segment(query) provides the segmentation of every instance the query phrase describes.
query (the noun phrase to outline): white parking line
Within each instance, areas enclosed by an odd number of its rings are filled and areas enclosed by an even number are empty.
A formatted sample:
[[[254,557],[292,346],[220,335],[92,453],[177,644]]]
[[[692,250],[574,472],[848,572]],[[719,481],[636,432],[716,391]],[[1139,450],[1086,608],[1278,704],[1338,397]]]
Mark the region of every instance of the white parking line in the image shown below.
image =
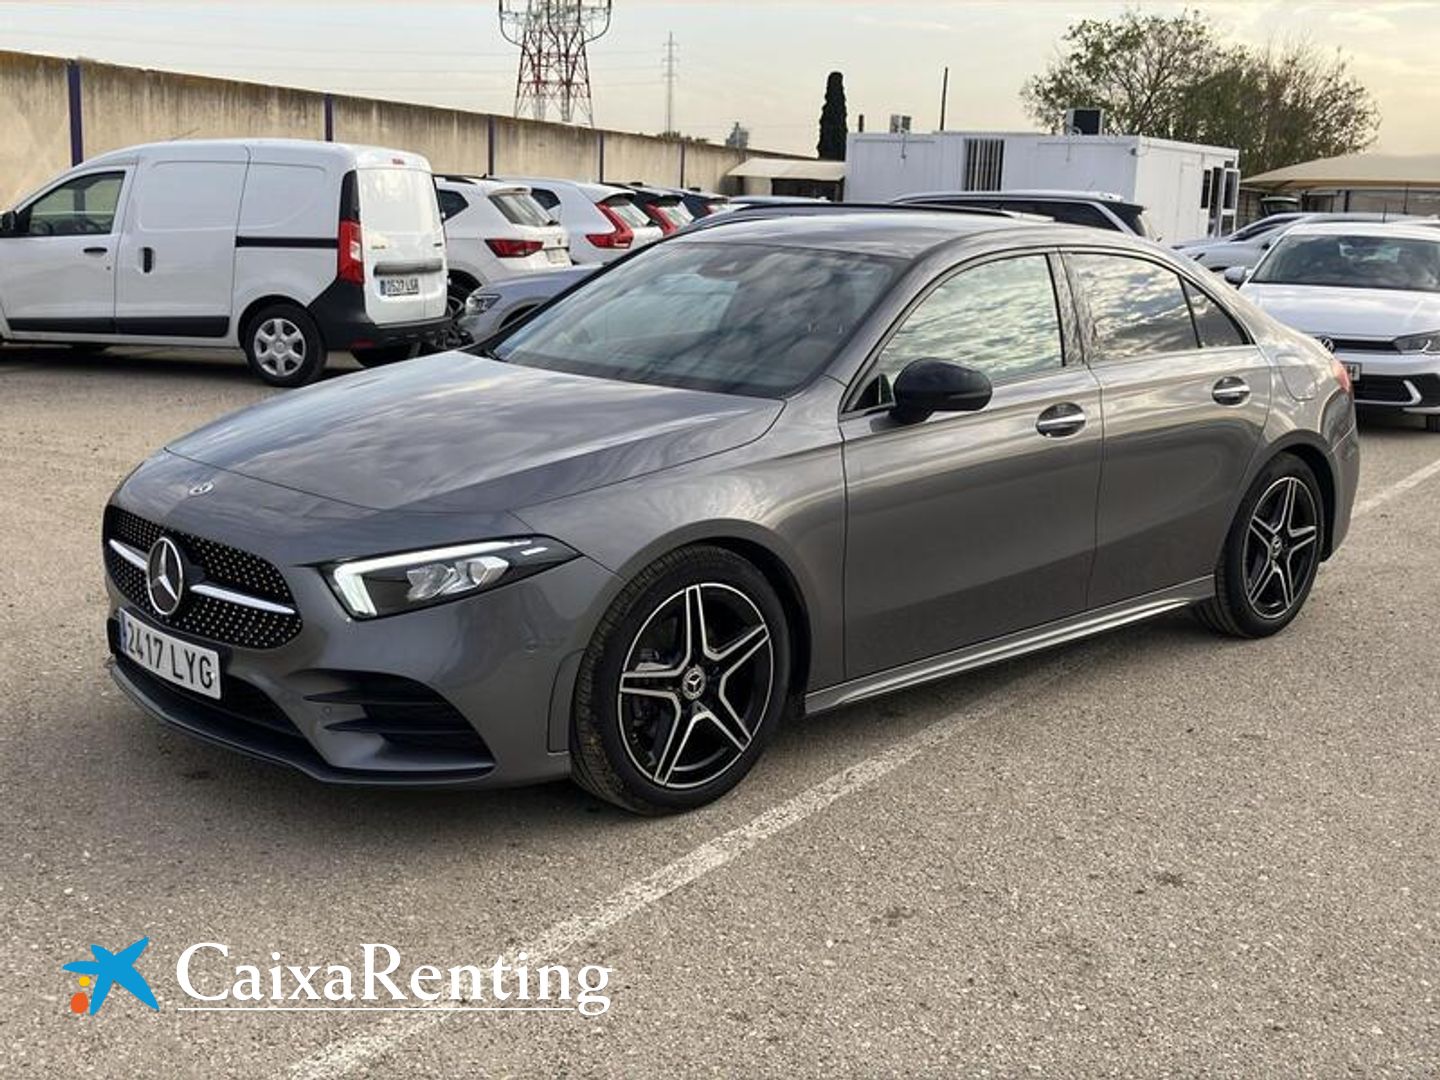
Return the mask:
[[[886,749],[847,768],[767,810],[746,823],[711,840],[594,905],[590,909],[556,924],[506,959],[512,964],[522,951],[530,964],[554,958],[576,945],[596,937],[622,921],[650,907],[677,890],[726,865],[770,839],[829,807],[832,803],[871,784],[1004,710],[1015,701],[1033,698],[1036,692],[1082,665],[1073,650],[1032,668],[1026,674]],[[293,1066],[289,1073],[300,1080],[322,1080],[347,1074],[398,1048],[405,1041],[454,1015],[454,1011],[424,1007],[401,1019],[388,1016],[363,1032],[340,1038]],[[1351,517],[1358,518],[1440,473],[1439,458],[1358,503]],[[1093,652],[1083,663],[1093,664]]]

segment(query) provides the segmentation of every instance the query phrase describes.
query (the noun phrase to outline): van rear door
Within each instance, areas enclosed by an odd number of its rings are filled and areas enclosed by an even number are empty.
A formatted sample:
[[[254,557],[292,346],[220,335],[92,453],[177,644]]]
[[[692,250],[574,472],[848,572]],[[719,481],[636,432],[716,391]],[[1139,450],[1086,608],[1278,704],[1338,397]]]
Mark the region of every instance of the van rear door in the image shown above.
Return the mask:
[[[443,230],[432,175],[405,156],[397,155],[385,162],[361,161],[355,175],[365,271],[364,295],[367,316],[378,326],[442,318],[445,313],[447,273]]]

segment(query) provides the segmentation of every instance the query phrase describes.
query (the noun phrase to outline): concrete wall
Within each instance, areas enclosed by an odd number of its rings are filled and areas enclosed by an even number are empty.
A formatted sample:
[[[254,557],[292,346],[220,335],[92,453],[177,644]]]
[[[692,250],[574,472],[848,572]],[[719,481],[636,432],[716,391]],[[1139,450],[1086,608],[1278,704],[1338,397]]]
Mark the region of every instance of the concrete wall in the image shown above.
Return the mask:
[[[576,179],[697,186],[719,190],[740,190],[725,174],[749,154],[720,146],[526,120],[503,116],[337,95],[330,99],[335,140],[394,147],[424,154],[438,172],[486,173],[564,177]],[[322,93],[83,61],[76,62],[80,77],[80,112],[84,157],[142,142],[203,137],[264,137],[325,138],[326,95]],[[10,207],[16,199],[71,165],[68,60],[0,50],[0,207]]]

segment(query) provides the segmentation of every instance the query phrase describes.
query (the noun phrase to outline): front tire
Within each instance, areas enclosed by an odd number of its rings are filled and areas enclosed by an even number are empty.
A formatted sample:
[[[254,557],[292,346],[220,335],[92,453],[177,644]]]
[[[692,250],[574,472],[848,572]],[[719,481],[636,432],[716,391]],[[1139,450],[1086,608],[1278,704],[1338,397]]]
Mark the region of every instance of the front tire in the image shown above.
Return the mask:
[[[281,303],[264,307],[250,319],[244,330],[242,344],[251,372],[271,386],[290,388],[306,385],[319,377],[325,365],[326,347],[318,327],[307,311],[297,305]]]
[[[1261,472],[1243,499],[1227,538],[1215,573],[1216,595],[1195,608],[1200,620],[1219,633],[1242,638],[1259,638],[1279,632],[1298,615],[1312,588],[1324,550],[1326,522],[1323,496],[1311,467],[1291,454],[1281,454]]]
[[[725,549],[707,545],[679,549],[648,566],[619,595],[604,616],[580,664],[572,716],[571,749],[574,779],[593,794],[634,812],[655,815],[696,808],[717,799],[739,783],[759,757],[781,719],[789,699],[790,633],[782,603],[763,574],[748,561]]]

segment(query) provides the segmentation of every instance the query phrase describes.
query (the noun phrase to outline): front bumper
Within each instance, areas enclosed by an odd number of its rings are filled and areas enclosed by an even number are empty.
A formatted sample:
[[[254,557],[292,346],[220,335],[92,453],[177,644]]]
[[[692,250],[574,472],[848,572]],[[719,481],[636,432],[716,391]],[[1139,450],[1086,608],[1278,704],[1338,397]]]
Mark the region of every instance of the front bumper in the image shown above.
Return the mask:
[[[1400,353],[1356,351],[1340,349],[1335,354],[1344,364],[1360,366],[1360,376],[1355,382],[1356,407],[1372,409],[1394,409],[1422,415],[1440,414],[1440,357]]]
[[[152,715],[192,735],[332,783],[413,787],[495,787],[567,777],[569,712],[575,671],[599,613],[613,592],[613,574],[583,556],[525,579],[455,602],[375,620],[354,620],[346,613],[315,566],[285,559],[283,541],[268,548],[254,533],[237,535],[212,527],[207,539],[242,548],[272,562],[284,577],[303,621],[295,637],[277,648],[246,648],[182,632],[107,577],[112,677],[131,699]],[[158,629],[220,653],[223,697],[215,702],[147,672],[118,649],[117,612],[123,607]],[[152,497],[126,501],[124,488],[115,503],[160,523],[168,533],[206,536],[205,522],[157,514]],[[226,507],[216,504],[212,525],[227,520]],[[256,481],[237,484],[253,497]],[[285,501],[283,490],[272,489],[274,499]],[[184,468],[169,462],[161,473]]]

